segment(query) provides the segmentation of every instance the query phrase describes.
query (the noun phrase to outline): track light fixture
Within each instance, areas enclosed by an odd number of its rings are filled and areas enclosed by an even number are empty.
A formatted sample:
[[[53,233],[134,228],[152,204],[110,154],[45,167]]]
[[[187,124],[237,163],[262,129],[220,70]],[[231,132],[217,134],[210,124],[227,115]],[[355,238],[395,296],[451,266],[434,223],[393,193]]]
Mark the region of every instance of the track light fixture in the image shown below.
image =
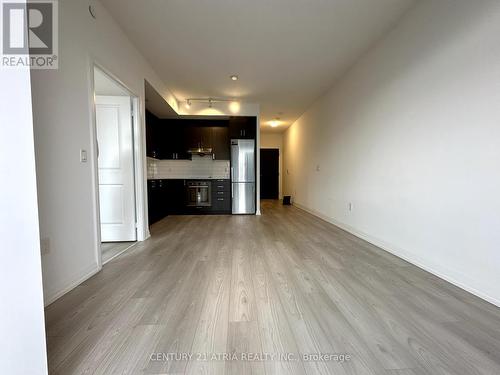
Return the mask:
[[[238,113],[240,110],[241,105],[239,101],[237,100],[230,99],[212,98],[187,98],[186,101],[185,107],[188,109],[192,108],[191,107],[193,102],[202,103],[207,103],[209,108],[213,108],[215,102],[216,103],[228,103],[228,107],[230,112],[233,113]]]

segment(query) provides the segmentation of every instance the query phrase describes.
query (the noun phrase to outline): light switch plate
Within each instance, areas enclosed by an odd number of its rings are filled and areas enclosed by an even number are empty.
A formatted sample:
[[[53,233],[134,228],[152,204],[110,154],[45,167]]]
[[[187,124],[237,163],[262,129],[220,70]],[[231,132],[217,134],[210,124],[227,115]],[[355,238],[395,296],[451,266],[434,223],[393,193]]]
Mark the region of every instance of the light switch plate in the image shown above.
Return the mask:
[[[50,239],[48,238],[42,238],[40,241],[40,247],[41,255],[46,255],[50,253]]]
[[[81,149],[80,152],[80,162],[84,163],[87,162],[88,158],[87,157],[87,151],[83,149]]]

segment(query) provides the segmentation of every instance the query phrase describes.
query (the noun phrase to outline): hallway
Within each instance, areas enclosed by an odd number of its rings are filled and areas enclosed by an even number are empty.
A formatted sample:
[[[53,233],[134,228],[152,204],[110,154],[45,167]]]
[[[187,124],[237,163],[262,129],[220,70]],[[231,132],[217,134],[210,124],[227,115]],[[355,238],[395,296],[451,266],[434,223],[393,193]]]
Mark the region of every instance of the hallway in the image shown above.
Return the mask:
[[[493,306],[432,275],[292,206],[282,206],[276,201],[263,201],[262,216],[170,216],[152,226],[152,238],[133,247],[104,266],[102,271],[48,307],[46,313],[49,366],[50,374],[196,374],[406,374],[500,374],[500,309]],[[337,354],[318,360],[302,360],[302,354]],[[240,361],[242,353],[261,353],[260,360]],[[281,361],[273,356],[280,353],[286,355]]]

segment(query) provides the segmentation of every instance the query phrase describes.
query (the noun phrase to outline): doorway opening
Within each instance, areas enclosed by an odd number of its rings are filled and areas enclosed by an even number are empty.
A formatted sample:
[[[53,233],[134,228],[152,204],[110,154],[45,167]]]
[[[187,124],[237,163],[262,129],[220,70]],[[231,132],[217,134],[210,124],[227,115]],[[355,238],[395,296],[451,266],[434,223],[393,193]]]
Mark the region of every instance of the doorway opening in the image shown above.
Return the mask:
[[[279,199],[279,149],[260,149],[260,193],[261,199]]]
[[[125,251],[135,244],[137,240],[137,217],[135,179],[134,130],[134,119],[136,115],[137,98],[123,85],[98,67],[94,65],[93,69],[94,83],[94,100],[97,161],[98,196],[99,208],[98,212],[100,237],[100,263],[104,264]]]

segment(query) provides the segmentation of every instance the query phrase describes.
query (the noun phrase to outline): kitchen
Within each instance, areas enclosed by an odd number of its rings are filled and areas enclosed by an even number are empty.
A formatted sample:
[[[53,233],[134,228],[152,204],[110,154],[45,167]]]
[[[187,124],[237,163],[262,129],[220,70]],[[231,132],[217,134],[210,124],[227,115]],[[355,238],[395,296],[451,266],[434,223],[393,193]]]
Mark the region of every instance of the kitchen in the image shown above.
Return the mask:
[[[161,118],[147,110],[146,115],[146,135],[149,224],[156,222],[168,215],[247,214],[256,214],[256,186],[256,146],[257,118],[248,116],[222,116],[216,117],[190,116]]]

